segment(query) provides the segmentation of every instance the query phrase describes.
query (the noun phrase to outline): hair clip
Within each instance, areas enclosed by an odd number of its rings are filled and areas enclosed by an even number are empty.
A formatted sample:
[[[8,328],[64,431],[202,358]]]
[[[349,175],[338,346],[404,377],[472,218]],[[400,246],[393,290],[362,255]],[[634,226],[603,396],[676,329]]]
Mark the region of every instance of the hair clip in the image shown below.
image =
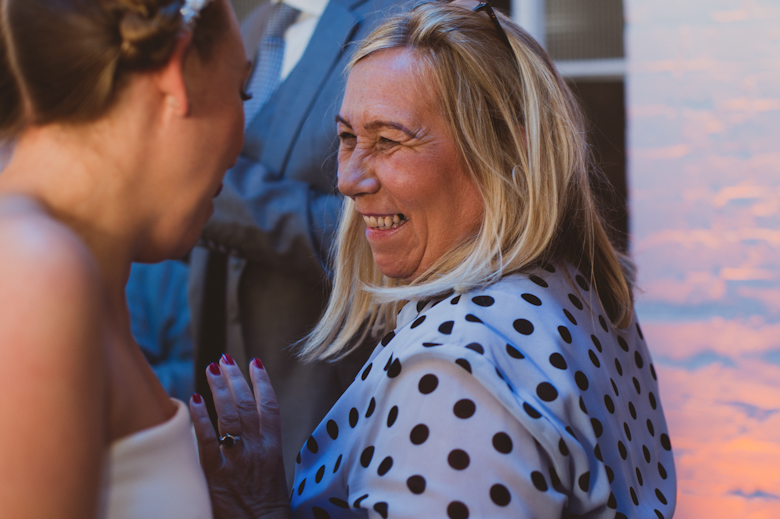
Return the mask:
[[[180,10],[184,23],[189,26],[193,26],[195,22],[204,8],[212,1],[210,0],[184,0],[184,3]]]

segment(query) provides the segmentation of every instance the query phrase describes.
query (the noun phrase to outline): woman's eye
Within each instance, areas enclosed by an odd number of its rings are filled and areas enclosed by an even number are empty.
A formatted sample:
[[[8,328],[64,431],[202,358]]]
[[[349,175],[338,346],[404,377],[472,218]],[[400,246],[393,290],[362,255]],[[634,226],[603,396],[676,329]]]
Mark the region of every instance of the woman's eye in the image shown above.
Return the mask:
[[[400,143],[398,142],[384,137],[380,137],[378,141],[378,148],[386,150],[396,146]]]
[[[347,146],[353,146],[356,141],[355,135],[348,132],[342,132],[338,134],[338,136],[342,145]]]

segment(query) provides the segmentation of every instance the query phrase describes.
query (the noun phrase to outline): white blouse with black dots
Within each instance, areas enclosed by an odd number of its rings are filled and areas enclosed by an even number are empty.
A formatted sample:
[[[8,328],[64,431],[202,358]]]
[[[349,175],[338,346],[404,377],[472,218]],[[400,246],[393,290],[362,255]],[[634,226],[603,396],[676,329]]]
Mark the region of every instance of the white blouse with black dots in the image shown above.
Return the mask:
[[[576,271],[548,266],[536,276],[512,275],[485,289],[432,302],[406,305],[399,315],[397,328],[383,339],[357,377],[303,446],[297,461],[291,504],[295,518],[535,518],[667,519],[674,515],[676,484],[670,441],[659,399],[655,372],[638,324],[616,332],[608,325],[594,292]]]

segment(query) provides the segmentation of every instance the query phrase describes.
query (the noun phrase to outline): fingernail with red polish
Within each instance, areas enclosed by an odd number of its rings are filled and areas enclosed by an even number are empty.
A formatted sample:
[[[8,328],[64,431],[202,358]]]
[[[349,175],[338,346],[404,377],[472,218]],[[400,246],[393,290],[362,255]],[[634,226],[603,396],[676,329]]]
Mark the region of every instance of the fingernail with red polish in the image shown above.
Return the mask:
[[[197,393],[193,393],[192,398],[192,399],[195,404],[199,404],[202,403],[202,399],[201,395]]]
[[[214,375],[219,375],[220,373],[220,369],[217,363],[211,363],[209,366],[209,371]]]
[[[222,359],[225,364],[230,365],[234,365],[235,363],[233,359],[230,355],[225,353],[225,354],[222,355]]]
[[[259,358],[255,358],[253,362],[258,369],[264,369],[263,363],[262,362]]]

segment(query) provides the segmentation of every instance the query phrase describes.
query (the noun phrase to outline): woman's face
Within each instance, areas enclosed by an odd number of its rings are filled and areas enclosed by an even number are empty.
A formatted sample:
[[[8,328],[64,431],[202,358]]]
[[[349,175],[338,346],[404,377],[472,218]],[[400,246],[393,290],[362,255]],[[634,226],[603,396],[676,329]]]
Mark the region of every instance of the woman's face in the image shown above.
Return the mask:
[[[345,96],[337,122],[340,143],[338,159],[338,186],[340,191],[354,200],[355,209],[364,218],[366,236],[378,268],[385,276],[411,282],[466,237],[476,233],[483,213],[483,203],[475,181],[467,171],[443,116],[435,94],[426,79],[416,55],[405,49],[391,49],[378,52],[358,62],[349,75]]]

